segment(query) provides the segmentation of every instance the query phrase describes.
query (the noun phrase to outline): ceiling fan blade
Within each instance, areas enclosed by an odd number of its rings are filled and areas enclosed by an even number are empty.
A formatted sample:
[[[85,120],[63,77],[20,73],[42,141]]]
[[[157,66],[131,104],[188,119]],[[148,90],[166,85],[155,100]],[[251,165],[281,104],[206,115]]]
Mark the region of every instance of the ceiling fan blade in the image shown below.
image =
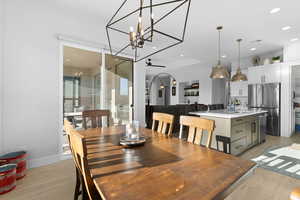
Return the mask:
[[[155,67],[162,68],[166,68],[166,66],[158,65],[149,65],[149,67]]]

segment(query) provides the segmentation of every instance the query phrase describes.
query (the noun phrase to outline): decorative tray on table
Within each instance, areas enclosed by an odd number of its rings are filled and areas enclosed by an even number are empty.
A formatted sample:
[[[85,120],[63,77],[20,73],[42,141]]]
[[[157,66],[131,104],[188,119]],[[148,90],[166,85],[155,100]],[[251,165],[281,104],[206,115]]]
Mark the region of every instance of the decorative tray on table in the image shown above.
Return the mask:
[[[146,142],[146,138],[145,137],[131,138],[126,137],[122,137],[120,140],[120,144],[124,146],[132,147],[135,146],[140,146],[144,144]]]

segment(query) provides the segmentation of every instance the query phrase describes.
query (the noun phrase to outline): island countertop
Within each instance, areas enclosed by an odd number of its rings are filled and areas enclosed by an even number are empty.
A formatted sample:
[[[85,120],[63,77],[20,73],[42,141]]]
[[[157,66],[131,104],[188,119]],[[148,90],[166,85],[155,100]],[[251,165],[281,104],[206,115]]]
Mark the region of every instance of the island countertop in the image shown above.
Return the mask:
[[[191,112],[188,114],[195,115],[203,117],[207,116],[221,118],[231,119],[232,118],[237,118],[249,116],[253,115],[257,115],[265,113],[269,112],[268,111],[259,109],[250,109],[246,111],[242,111],[230,112],[226,110],[219,110],[203,111]]]

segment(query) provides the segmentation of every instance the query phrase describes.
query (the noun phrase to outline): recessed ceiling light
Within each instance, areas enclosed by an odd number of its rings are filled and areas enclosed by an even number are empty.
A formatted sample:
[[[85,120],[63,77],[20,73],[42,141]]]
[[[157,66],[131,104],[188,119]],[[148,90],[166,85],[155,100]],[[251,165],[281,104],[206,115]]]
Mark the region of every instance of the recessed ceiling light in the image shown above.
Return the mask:
[[[289,41],[293,42],[298,41],[300,39],[298,38],[294,38]]]
[[[282,9],[278,8],[272,8],[274,9],[270,10],[270,14],[274,14],[280,11]]]
[[[291,29],[291,27],[290,26],[286,26],[281,28],[283,29],[281,30],[285,31]]]
[[[184,54],[180,54],[181,57],[184,57]]]
[[[228,56],[226,55],[222,55],[222,58],[226,58]]]
[[[250,49],[250,51],[255,51],[257,49],[253,47],[253,48]]]

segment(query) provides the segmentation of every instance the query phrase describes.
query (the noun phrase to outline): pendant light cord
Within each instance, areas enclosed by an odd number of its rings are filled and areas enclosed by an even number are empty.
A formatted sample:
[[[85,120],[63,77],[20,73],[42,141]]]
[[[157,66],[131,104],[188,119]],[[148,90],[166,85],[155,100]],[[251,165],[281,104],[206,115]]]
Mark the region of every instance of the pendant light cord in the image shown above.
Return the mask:
[[[221,50],[220,47],[221,49],[220,40],[220,28],[219,30],[219,35],[218,48],[219,49],[218,52],[218,64],[220,65],[221,64],[220,55]]]
[[[218,44],[218,65],[221,65],[221,43],[220,45],[221,41],[221,31],[223,27],[222,26],[218,26],[217,29],[219,34],[218,41],[219,39]]]
[[[240,70],[241,59],[240,56],[240,44],[242,40],[243,39],[239,39],[237,40],[238,44],[238,70]]]
[[[238,51],[239,60],[239,69],[240,67],[240,41],[239,40],[238,45],[239,53]]]
[[[138,16],[142,17],[143,4],[143,0],[140,0],[140,15]]]

